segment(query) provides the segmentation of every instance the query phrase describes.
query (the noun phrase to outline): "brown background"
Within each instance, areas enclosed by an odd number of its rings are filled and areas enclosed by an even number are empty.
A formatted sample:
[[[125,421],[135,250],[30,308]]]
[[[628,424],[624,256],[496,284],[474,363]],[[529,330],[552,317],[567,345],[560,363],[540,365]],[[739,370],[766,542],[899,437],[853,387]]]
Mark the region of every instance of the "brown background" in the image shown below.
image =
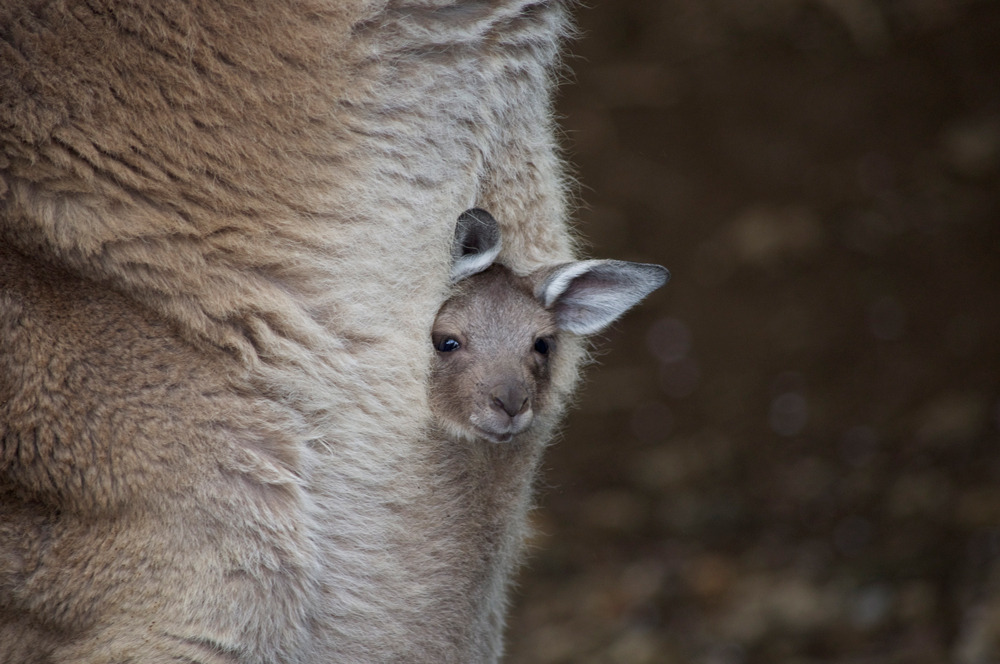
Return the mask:
[[[606,335],[564,438],[549,451],[536,521],[539,531],[510,622],[508,662],[694,662],[717,664],[792,662],[987,662],[1000,660],[1000,112],[1000,2],[951,0],[601,0],[576,12],[582,36],[570,45],[569,77],[560,98],[567,154],[580,180],[580,229],[592,255],[663,263],[674,279]]]

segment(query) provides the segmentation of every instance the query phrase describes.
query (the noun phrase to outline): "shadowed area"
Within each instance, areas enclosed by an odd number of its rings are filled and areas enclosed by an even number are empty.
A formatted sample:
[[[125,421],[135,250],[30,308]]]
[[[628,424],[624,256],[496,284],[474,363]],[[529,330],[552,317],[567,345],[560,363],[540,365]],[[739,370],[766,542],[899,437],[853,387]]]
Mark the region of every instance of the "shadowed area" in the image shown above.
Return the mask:
[[[535,548],[510,620],[507,661],[526,664],[599,662],[747,664],[779,662],[982,663],[1000,660],[1000,229],[1000,7],[995,3],[868,0],[606,0],[576,11],[584,36],[572,45],[574,80],[562,89],[565,143],[582,185],[579,222],[595,256],[664,264],[674,278],[607,335],[564,439],[547,453]]]

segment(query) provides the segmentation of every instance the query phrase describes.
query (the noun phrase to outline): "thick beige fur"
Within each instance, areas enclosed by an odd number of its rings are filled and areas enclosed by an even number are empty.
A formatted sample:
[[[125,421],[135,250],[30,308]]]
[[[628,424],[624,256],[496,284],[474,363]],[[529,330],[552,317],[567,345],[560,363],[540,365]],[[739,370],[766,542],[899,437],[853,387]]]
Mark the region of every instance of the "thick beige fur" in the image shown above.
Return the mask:
[[[559,2],[414,0],[230,1],[6,0],[0,4],[0,663],[489,662],[499,658],[507,577],[520,543],[489,545],[496,532],[522,522],[540,443],[499,472],[518,473],[515,492],[497,495],[477,476],[483,460],[453,454],[427,432],[431,323],[447,291],[454,220],[468,207],[488,208],[502,223],[505,263],[520,272],[571,257],[559,160],[554,149],[550,97],[566,12]],[[472,523],[450,510],[471,498],[503,523]],[[562,396],[576,379],[575,358],[553,377]],[[488,463],[507,463],[499,447]]]

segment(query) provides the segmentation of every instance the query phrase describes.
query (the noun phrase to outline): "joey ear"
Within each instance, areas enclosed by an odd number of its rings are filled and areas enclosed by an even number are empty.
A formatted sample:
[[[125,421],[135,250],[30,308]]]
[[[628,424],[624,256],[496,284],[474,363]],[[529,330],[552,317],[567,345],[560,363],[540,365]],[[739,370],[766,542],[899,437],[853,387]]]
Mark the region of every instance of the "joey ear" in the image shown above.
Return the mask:
[[[499,226],[495,219],[485,210],[474,208],[461,213],[457,221],[452,249],[452,261],[451,280],[455,282],[487,269],[493,262],[501,250],[501,239]]]
[[[601,331],[654,290],[665,284],[671,275],[667,269],[658,265],[612,260],[589,260],[563,264],[544,270],[536,285],[535,296],[545,307],[554,313],[558,328],[575,334],[586,335]]]

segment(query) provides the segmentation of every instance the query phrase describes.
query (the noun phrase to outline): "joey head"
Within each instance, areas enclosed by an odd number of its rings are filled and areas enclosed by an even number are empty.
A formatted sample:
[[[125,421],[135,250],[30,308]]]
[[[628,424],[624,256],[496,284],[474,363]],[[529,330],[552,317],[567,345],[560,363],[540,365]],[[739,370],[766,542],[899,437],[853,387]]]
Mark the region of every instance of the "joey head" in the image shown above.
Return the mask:
[[[431,407],[440,425],[451,435],[460,439],[506,443],[529,430],[535,417],[549,406],[551,364],[557,360],[564,335],[591,335],[605,328],[669,278],[668,270],[658,265],[609,260],[576,261],[544,267],[524,277],[493,261],[500,251],[500,232],[496,221],[486,211],[474,209],[460,215],[453,247],[453,295],[440,307],[430,336],[435,349],[430,390]]]

